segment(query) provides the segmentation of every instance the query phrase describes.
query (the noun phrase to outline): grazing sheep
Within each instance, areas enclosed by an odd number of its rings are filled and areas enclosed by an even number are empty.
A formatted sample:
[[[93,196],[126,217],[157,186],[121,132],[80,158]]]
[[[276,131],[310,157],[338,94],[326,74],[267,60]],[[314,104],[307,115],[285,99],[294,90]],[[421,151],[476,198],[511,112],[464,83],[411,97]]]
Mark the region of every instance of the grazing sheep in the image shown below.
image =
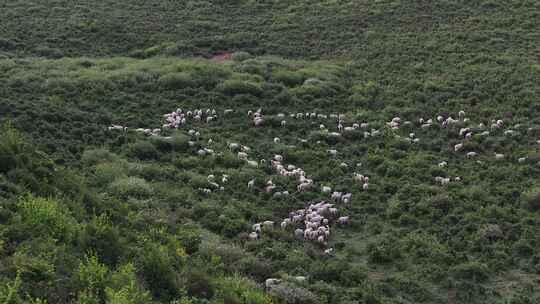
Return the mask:
[[[518,159],[518,163],[525,163],[527,159],[527,157],[521,157]]]
[[[257,168],[258,168],[259,164],[257,161],[252,160],[248,160],[247,163],[250,167]]]
[[[228,146],[231,151],[235,151],[239,149],[240,149],[240,145],[237,143],[229,143]]]
[[[263,229],[264,228],[271,229],[274,227],[274,221],[272,221],[266,220],[268,221],[264,221],[262,224]]]
[[[337,221],[339,223],[337,224],[344,225],[345,225],[349,223],[349,217],[347,216],[342,216],[344,217],[339,217]]]
[[[280,144],[280,138],[276,137],[273,139],[274,143],[278,144],[279,142]]]
[[[245,160],[245,161],[249,160],[246,158],[248,158],[248,154],[244,152],[238,152],[237,155],[240,160]]]
[[[365,192],[366,191],[369,189],[369,184],[368,183],[364,183],[362,186],[362,188]]]
[[[321,191],[324,193],[328,193],[332,191],[331,187],[327,186],[322,186]]]
[[[250,189],[254,188],[255,184],[255,179],[253,179],[249,181],[247,185],[248,187],[248,189]]]
[[[466,154],[467,158],[469,158],[475,157],[479,154],[477,152],[469,152]]]
[[[307,183],[302,183],[297,186],[297,191],[302,192],[307,191],[312,187],[312,183],[309,183],[305,182]]]
[[[341,200],[341,198],[343,194],[344,193],[340,192],[334,191],[336,192],[333,192],[331,196],[331,200],[336,201],[336,202],[340,200]]]
[[[268,289],[270,289],[276,285],[278,285],[282,282],[281,281],[280,279],[270,278],[265,280],[265,287]]]
[[[253,240],[251,241],[259,239],[259,234],[255,232],[251,232],[248,236],[250,240]]]
[[[462,143],[458,143],[460,144],[456,144],[454,147],[454,151],[457,152],[459,151],[463,148],[464,144]]]
[[[505,157],[505,155],[503,154],[495,153],[495,159],[498,160],[503,160]]]
[[[294,234],[296,238],[302,238],[304,234],[304,231],[302,229],[298,228],[296,230],[295,228]]]

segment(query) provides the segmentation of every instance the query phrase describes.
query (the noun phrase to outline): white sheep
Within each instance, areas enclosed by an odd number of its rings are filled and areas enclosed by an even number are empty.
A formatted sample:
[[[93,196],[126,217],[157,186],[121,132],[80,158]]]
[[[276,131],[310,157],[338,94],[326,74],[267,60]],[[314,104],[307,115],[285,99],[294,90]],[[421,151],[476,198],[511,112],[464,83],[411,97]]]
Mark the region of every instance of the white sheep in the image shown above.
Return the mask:
[[[247,161],[248,155],[247,153],[243,152],[238,152],[237,155],[240,160],[244,160]]]
[[[475,157],[479,154],[476,152],[469,152],[465,155],[469,158]]]
[[[251,179],[253,180],[250,180],[247,184],[248,189],[250,189],[254,188],[255,184],[255,179]]]

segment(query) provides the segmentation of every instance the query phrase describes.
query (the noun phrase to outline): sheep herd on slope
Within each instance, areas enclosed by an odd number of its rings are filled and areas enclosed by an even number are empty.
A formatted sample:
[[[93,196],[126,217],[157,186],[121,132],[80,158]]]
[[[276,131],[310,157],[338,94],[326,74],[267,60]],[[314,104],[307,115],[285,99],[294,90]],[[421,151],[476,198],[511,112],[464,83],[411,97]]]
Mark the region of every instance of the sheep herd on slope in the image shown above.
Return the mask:
[[[301,168],[292,164],[286,164],[283,155],[274,155],[268,159],[255,160],[250,158],[251,147],[227,141],[227,148],[248,165],[255,168],[268,165],[280,176],[294,178],[297,183],[296,192],[319,191],[328,195],[328,200],[307,203],[305,208],[291,211],[279,224],[280,229],[291,230],[295,237],[318,243],[324,248],[327,254],[333,250],[327,247],[332,225],[348,225],[349,216],[338,216],[338,205],[351,203],[352,194],[334,191],[330,185],[316,186],[316,182]],[[359,130],[365,139],[381,135],[385,126],[392,130],[398,130],[404,126],[417,127],[421,130],[429,128],[436,124],[443,128],[455,128],[458,135],[458,142],[453,147],[454,153],[463,153],[468,158],[474,158],[480,154],[475,151],[465,151],[466,143],[476,137],[488,136],[501,129],[504,136],[518,136],[521,125],[516,125],[511,128],[501,119],[493,119],[489,124],[483,123],[474,125],[463,110],[458,112],[457,117],[438,115],[434,118],[418,118],[416,122],[395,117],[384,123],[384,127],[379,129],[370,128],[373,122],[346,122],[346,114],[327,114],[311,112],[286,114],[282,112],[274,116],[280,120],[281,127],[288,127],[287,119],[317,121],[318,129],[331,137],[339,137],[348,132]],[[163,115],[164,122],[161,128],[148,129],[138,128],[133,131],[150,136],[161,137],[166,140],[171,136],[161,136],[162,130],[182,128],[189,120],[208,124],[219,119],[218,112],[214,109],[204,109],[184,110],[179,108],[172,112]],[[259,239],[265,230],[276,229],[275,221],[267,220],[253,225],[249,238],[254,241]],[[205,195],[215,191],[224,191],[228,176],[222,176],[220,185],[214,175],[209,175],[208,179],[209,187],[197,189]],[[253,127],[265,127],[265,117],[261,108],[254,111],[248,111],[247,116]],[[260,190],[272,194],[275,198],[291,195],[287,190],[280,191],[270,178]],[[352,178],[364,192],[369,189],[370,177],[353,171]],[[445,186],[452,182],[462,182],[461,176],[448,177],[436,176],[435,183]],[[405,138],[395,133],[395,137],[413,144],[422,140],[412,131]],[[192,129],[187,132],[193,140],[188,142],[192,147],[201,136],[200,132]],[[210,148],[201,148],[196,153],[200,156],[219,153]],[[108,129],[126,132],[132,129],[118,125],[112,125]],[[340,153],[335,149],[328,149],[327,154],[331,157],[335,157]],[[246,183],[249,190],[255,190],[255,178]],[[494,153],[494,159],[500,161],[506,158],[503,153]],[[224,116],[233,115],[236,111],[227,109],[222,112]],[[438,163],[439,167],[444,168],[449,164],[443,160]],[[519,163],[527,162],[527,156],[518,158]],[[276,144],[282,142],[278,136],[271,140]],[[344,168],[350,167],[347,163],[343,162],[339,165]],[[334,123],[335,129],[331,130],[326,126]],[[303,143],[307,142],[306,138],[298,140]],[[212,144],[212,139],[208,139],[208,144]]]

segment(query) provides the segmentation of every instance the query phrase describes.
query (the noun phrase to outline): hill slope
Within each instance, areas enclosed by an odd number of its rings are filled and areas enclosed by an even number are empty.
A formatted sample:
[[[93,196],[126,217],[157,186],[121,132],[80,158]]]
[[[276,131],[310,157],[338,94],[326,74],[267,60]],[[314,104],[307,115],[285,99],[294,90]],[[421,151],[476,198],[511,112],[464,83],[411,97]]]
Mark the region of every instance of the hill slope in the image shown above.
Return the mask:
[[[0,101],[0,247],[0,303],[280,303],[536,303],[540,297],[540,262],[535,250],[540,244],[540,122],[539,8],[535,1],[478,1],[472,4],[458,1],[193,1],[99,1],[29,1],[0,4]],[[284,218],[319,201],[330,201],[333,191],[352,193],[350,201],[333,201],[338,217],[321,210],[331,230],[320,242],[295,236],[295,229],[306,229],[304,221],[280,227]],[[164,114],[181,109],[187,120],[176,129],[167,128]],[[263,228],[259,239],[252,240],[253,224],[269,220],[276,222],[273,229]],[[306,192],[299,189],[302,174],[287,165],[299,167],[313,183]],[[234,53],[231,60],[204,59],[221,53]],[[270,162],[281,154],[287,173]],[[253,113],[261,109],[262,125],[255,126]],[[159,134],[146,135],[136,129],[160,129]],[[279,278],[281,283],[264,287],[267,278]],[[350,216],[347,224],[337,223],[340,216]],[[114,125],[127,127],[126,131],[108,128]],[[361,183],[357,173],[370,177]]]

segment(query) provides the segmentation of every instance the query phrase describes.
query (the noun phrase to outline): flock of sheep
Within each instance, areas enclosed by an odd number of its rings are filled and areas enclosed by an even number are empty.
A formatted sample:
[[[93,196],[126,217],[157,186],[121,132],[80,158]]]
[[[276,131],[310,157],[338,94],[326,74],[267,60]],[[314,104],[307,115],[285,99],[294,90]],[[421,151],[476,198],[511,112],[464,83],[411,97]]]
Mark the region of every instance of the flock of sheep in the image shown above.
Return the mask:
[[[329,194],[329,201],[309,202],[305,208],[291,211],[288,217],[283,219],[280,225],[281,229],[291,229],[296,237],[307,240],[316,242],[327,248],[326,252],[333,250],[327,247],[332,224],[346,225],[349,220],[348,216],[338,216],[338,209],[336,204],[346,204],[351,202],[352,194],[333,191],[331,186],[321,184],[319,192]],[[439,124],[443,128],[459,128],[459,143],[454,145],[454,152],[460,152],[464,150],[466,141],[472,140],[473,136],[488,136],[493,132],[506,127],[502,119],[492,120],[489,128],[483,123],[473,126],[464,111],[459,111],[456,120],[450,115],[446,117],[439,115],[434,119],[419,118],[416,124],[411,121],[404,121],[399,117],[394,117],[384,125],[393,130],[398,130],[404,126],[418,126],[422,129],[430,128],[433,124]],[[285,164],[283,155],[274,155],[270,160],[262,159],[258,161],[249,158],[251,148],[237,143],[227,142],[228,149],[232,152],[237,154],[238,159],[245,161],[247,165],[256,168],[269,165],[278,175],[297,179],[297,192],[316,191],[314,179],[309,178],[303,169],[291,164]],[[336,128],[331,133],[324,123],[319,123],[319,129],[331,136],[340,137],[343,133],[363,129],[363,138],[378,136],[383,130],[371,128],[369,122],[354,122],[346,126],[344,114],[326,114],[309,112],[307,113],[290,113],[288,117],[295,120],[303,120],[334,121]],[[185,125],[189,119],[199,122],[210,123],[218,119],[217,111],[213,109],[206,109],[184,110],[179,108],[175,111],[163,115],[165,122],[160,129],[135,129],[135,131],[151,136],[161,136],[162,130],[167,129],[178,129]],[[256,240],[260,238],[263,231],[267,229],[274,229],[274,221],[268,220],[253,225],[253,230],[249,235],[249,239]],[[291,195],[288,190],[278,191],[276,187],[270,178],[260,190],[278,197]],[[265,119],[260,108],[255,111],[248,111],[248,115],[255,127],[264,127]],[[203,193],[208,194],[214,191],[223,191],[224,187],[217,183],[214,176],[210,175],[208,179],[209,187],[197,189]],[[369,176],[354,172],[352,178],[366,192],[369,188]],[[434,181],[444,186],[452,181],[461,182],[461,176],[445,177],[437,176]],[[412,144],[421,141],[412,131],[406,138],[396,134],[397,138],[405,140]],[[188,143],[193,146],[200,137],[200,132],[191,129],[187,133],[194,139]],[[214,149],[204,148],[197,150],[199,157],[215,153]],[[287,114],[280,113],[275,116],[281,120],[280,124],[283,128],[287,126]],[[502,133],[506,136],[513,136],[519,133],[512,129],[507,129]],[[108,130],[115,130],[128,131],[127,127],[112,125]],[[466,151],[466,158],[473,158],[479,154],[474,151]],[[331,149],[326,151],[331,157],[335,157],[339,154],[336,149]],[[248,181],[247,188],[254,190],[255,186],[255,179]],[[495,153],[495,159],[500,160],[505,158],[504,154]],[[227,109],[222,113],[227,116],[235,111],[231,109]],[[447,166],[447,161],[441,161],[438,165],[442,168]],[[221,180],[222,184],[227,182],[228,176],[223,176]],[[275,137],[273,143],[279,143],[282,139]],[[525,162],[527,157],[520,157],[518,162]],[[340,166],[346,168],[348,164],[343,162]],[[212,144],[212,139],[208,139],[208,143]],[[164,140],[172,137],[163,136]],[[308,141],[301,138],[302,143]]]
[[[329,241],[334,225],[345,226],[349,223],[349,216],[340,215],[339,206],[351,203],[353,193],[334,192],[331,186],[321,184],[318,189],[314,180],[301,168],[292,164],[286,164],[283,155],[274,155],[269,159],[254,160],[250,158],[251,147],[227,141],[227,148],[248,165],[255,168],[270,166],[275,173],[281,176],[293,178],[297,181],[296,192],[319,191],[323,194],[328,195],[328,199],[314,202],[308,202],[304,208],[293,210],[278,224],[280,228],[293,234],[296,239],[313,242],[323,248],[325,256],[332,254],[333,248],[329,247]],[[385,123],[386,127],[396,131],[405,126],[413,127],[417,126],[421,129],[426,129],[438,123],[443,128],[459,128],[458,143],[453,146],[454,153],[465,152],[466,158],[473,158],[479,155],[477,151],[465,151],[466,142],[472,140],[474,136],[488,136],[492,133],[505,128],[505,123],[502,119],[492,120],[489,128],[483,123],[473,126],[463,111],[459,111],[456,120],[451,116],[444,117],[440,114],[434,119],[419,118],[416,123],[396,117]],[[313,113],[292,113],[287,116],[295,120],[320,120],[319,129],[330,137],[340,137],[346,132],[362,130],[364,139],[380,135],[383,130],[371,128],[368,122],[355,122],[346,127],[344,114]],[[151,136],[160,136],[165,139],[172,138],[160,135],[163,129],[177,129],[185,125],[189,119],[199,122],[210,123],[218,119],[217,111],[213,109],[197,109],[189,111],[177,110],[163,115],[165,122],[160,129],[135,129],[135,131]],[[247,184],[248,191],[261,191],[271,194],[275,198],[290,196],[289,190],[279,190],[270,178],[260,187],[256,187],[256,180],[252,179]],[[257,241],[265,231],[276,229],[276,223],[272,220],[267,220],[253,224],[251,233],[247,234],[250,241]],[[220,180],[213,175],[208,175],[208,188],[198,188],[200,193],[209,194],[215,191],[223,191],[229,177],[223,174]],[[370,177],[353,171],[352,180],[364,191],[368,191]],[[255,127],[263,127],[266,122],[261,109],[247,113]],[[449,177],[437,176],[434,181],[443,186],[463,180],[459,176]],[[412,132],[405,137],[395,134],[396,138],[404,140],[412,144],[420,142],[420,138]],[[282,280],[270,277],[264,282],[268,291],[280,285]],[[503,131],[504,136],[518,136],[520,126],[516,125]],[[187,134],[193,139],[188,144],[194,146],[196,141],[200,139],[200,132],[190,129]],[[198,156],[217,153],[212,148],[202,148],[197,151]],[[280,124],[283,128],[288,126],[285,113],[280,113],[275,116],[281,120]],[[322,121],[335,121],[335,131],[330,131]],[[109,130],[129,131],[127,127],[112,125]],[[326,151],[330,157],[336,157],[339,152],[333,148]],[[495,160],[505,160],[505,154],[495,153]],[[303,276],[293,277],[298,283],[307,280]],[[441,168],[448,166],[448,162],[444,160],[437,164]],[[233,109],[227,109],[222,114],[227,115],[234,113]],[[522,163],[527,161],[527,157],[520,157],[517,162]],[[344,168],[350,167],[347,163],[343,162],[339,165]],[[277,137],[272,141],[279,144],[281,139]],[[304,144],[307,139],[298,139]],[[209,138],[208,144],[214,142]],[[362,167],[359,162],[356,167]]]

